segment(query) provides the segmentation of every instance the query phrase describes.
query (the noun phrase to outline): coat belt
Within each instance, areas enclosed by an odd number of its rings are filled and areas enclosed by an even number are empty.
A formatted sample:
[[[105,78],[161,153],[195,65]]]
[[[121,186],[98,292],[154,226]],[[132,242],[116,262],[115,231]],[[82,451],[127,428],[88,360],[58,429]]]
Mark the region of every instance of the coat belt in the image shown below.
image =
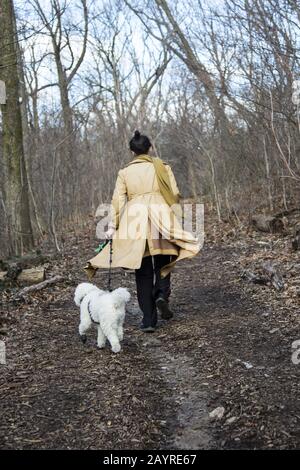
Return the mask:
[[[150,192],[136,193],[132,195],[128,195],[128,201],[129,201],[137,197],[150,194],[161,194],[160,191],[148,191]]]

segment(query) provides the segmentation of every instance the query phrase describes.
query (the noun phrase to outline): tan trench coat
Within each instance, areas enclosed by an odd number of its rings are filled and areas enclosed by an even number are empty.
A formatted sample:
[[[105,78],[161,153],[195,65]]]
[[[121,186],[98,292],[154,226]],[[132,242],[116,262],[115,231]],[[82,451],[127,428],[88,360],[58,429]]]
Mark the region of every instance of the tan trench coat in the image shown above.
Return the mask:
[[[113,246],[112,267],[120,267],[132,269],[140,268],[143,256],[162,254],[172,255],[172,262],[161,270],[162,277],[166,276],[172,269],[176,262],[182,259],[195,256],[200,250],[198,239],[188,232],[183,230],[173,211],[165,201],[160,192],[153,164],[149,162],[142,161],[136,158],[126,167],[119,171],[112,200],[112,221],[116,228],[113,238]],[[109,268],[109,243],[99,254],[89,260],[86,270],[89,276],[92,277],[96,268]],[[172,171],[169,165],[166,165],[174,195],[179,195],[179,191]]]

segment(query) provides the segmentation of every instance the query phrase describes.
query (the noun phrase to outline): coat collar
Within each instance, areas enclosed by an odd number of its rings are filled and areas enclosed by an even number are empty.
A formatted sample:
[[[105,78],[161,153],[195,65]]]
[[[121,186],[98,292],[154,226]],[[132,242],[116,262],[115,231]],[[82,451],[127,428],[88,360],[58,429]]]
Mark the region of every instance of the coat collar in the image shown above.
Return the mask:
[[[151,159],[153,158],[153,157],[147,154],[143,154],[139,155],[133,158],[127,165],[127,166],[132,164],[144,162],[146,161],[141,157],[145,157],[145,156]]]

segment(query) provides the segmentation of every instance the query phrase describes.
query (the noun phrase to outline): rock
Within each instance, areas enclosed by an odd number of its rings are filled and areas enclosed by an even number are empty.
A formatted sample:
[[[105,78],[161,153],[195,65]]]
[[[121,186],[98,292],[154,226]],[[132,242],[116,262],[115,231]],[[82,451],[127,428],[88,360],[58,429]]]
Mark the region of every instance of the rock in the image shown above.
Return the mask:
[[[254,367],[253,366],[251,363],[247,362],[241,362],[245,365],[246,369],[250,369]]]
[[[252,216],[252,223],[255,228],[259,231],[272,233],[281,232],[284,230],[284,222],[281,218],[274,216],[270,215],[258,214]]]
[[[249,369],[253,368],[253,365],[251,363],[244,361],[243,361],[239,359],[236,360],[236,361],[241,363],[242,364],[247,368],[245,369]]]
[[[219,407],[218,407],[209,413],[210,420],[211,419],[221,419],[223,416],[225,412],[225,408],[221,406]]]
[[[225,423],[225,424],[229,424],[227,425],[231,424],[237,420],[237,417],[233,416],[229,418],[228,418]]]

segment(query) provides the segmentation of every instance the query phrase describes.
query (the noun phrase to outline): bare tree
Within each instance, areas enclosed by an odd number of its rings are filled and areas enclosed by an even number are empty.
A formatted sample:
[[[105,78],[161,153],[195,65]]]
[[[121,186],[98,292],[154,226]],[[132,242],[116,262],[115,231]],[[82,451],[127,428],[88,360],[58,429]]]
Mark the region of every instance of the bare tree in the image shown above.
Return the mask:
[[[82,63],[86,52],[88,33],[88,10],[86,0],[80,0],[82,8],[83,19],[82,40],[82,47],[77,59],[72,42],[72,32],[74,32],[74,25],[70,24],[64,23],[64,16],[68,8],[66,0],[50,0],[51,10],[51,15],[56,21],[50,22],[43,8],[38,0],[31,0],[51,39],[53,53],[57,71],[58,84],[60,93],[62,112],[66,142],[66,151],[69,161],[72,162],[74,136],[73,135],[74,131],[73,114],[69,96],[70,86]],[[66,49],[68,51],[69,59],[69,64],[65,65],[63,53]],[[81,34],[81,27],[76,24],[76,34]]]
[[[5,166],[4,187],[4,196],[10,251],[11,254],[19,254],[33,247],[33,236],[31,224],[28,190],[28,184],[24,154],[23,141],[22,122],[20,104],[20,87],[17,60],[17,42],[18,40],[15,28],[14,6],[12,0],[2,0],[0,7],[0,20],[2,27],[0,42],[0,77],[4,82],[6,87],[7,99],[6,103],[1,105],[3,134],[3,158]]]

